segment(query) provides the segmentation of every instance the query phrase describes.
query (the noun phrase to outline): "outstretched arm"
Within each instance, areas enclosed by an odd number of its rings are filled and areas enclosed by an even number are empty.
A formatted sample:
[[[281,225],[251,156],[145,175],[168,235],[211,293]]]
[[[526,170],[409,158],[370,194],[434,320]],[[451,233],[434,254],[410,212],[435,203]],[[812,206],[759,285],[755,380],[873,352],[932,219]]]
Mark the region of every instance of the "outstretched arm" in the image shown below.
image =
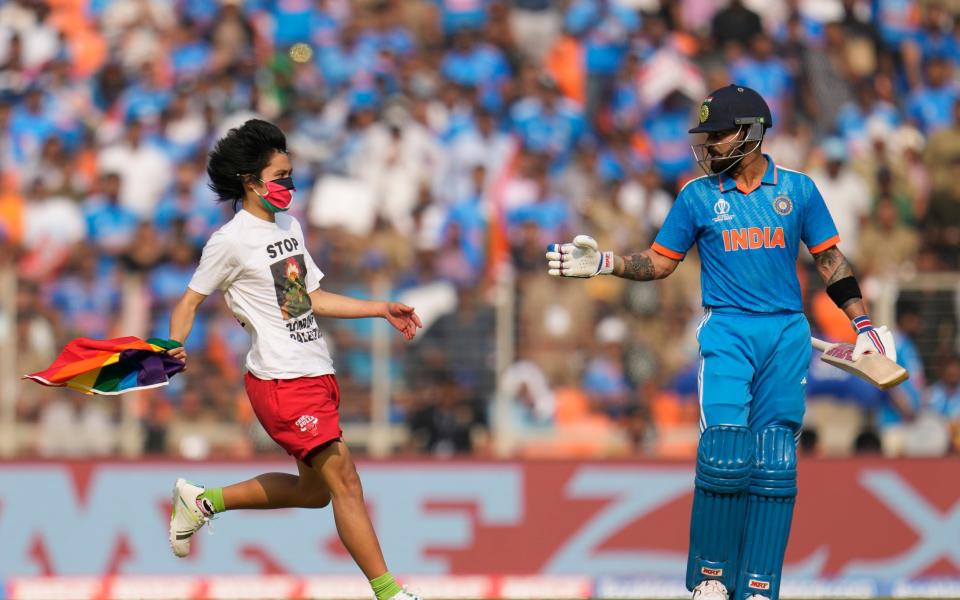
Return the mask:
[[[383,317],[409,340],[413,339],[418,328],[423,326],[414,308],[401,303],[380,301],[372,301],[353,298],[318,289],[309,293],[314,314],[322,317],[347,318]]]
[[[665,278],[675,270],[680,261],[662,255],[651,249],[626,256],[615,256],[613,274],[622,278],[638,281],[646,281]]]
[[[192,328],[197,309],[207,296],[188,288],[171,312],[169,338],[184,344]],[[183,346],[167,351],[170,355],[186,362],[187,354]]]
[[[546,254],[548,274],[555,276],[587,278],[605,274],[612,274],[622,278],[643,281],[664,278],[674,271],[679,261],[662,255],[651,249],[627,256],[616,256],[611,252],[600,251],[596,241],[592,237],[585,235],[577,235],[571,243],[551,244]]]

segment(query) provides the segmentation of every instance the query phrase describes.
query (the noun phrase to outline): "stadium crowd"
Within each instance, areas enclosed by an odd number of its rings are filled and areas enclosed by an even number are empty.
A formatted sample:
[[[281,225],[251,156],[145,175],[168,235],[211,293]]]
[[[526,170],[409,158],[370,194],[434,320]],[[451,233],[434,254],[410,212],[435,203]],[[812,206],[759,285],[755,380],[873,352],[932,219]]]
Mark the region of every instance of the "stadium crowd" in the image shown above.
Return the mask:
[[[215,203],[205,180],[206,152],[227,129],[257,115],[287,131],[297,190],[293,206],[328,289],[359,297],[396,297],[417,305],[428,323],[417,342],[390,346],[391,421],[409,433],[400,449],[438,454],[491,451],[490,426],[506,422],[525,441],[515,451],[528,455],[688,455],[696,446],[698,273],[694,251],[672,277],[651,285],[601,277],[577,286],[545,275],[544,246],[585,231],[619,254],[648,247],[681,185],[698,175],[687,134],[703,96],[730,81],[750,86],[767,98],[775,120],[763,147],[782,166],[811,173],[831,211],[867,295],[895,299],[897,347],[912,379],[888,394],[811,359],[809,420],[802,447],[818,454],[934,455],[960,451],[960,368],[957,307],[960,296],[960,6],[956,1],[856,0],[621,0],[9,0],[0,7],[0,261],[17,271],[16,326],[19,374],[41,370],[70,337],[167,336],[170,309],[186,288],[206,238],[231,215],[232,207]],[[221,301],[206,302],[187,344],[192,364],[168,386],[136,397],[144,453],[243,457],[274,448],[258,429],[240,384],[247,337]],[[121,403],[21,383],[17,388],[17,420],[37,432],[21,450],[28,455],[98,455],[116,452]],[[360,320],[322,324],[339,371],[345,424],[368,422],[374,372],[374,323]],[[851,340],[853,330],[816,282],[808,256],[798,263],[814,331],[834,340]],[[513,345],[495,337],[502,319],[511,319]],[[508,395],[509,416],[492,414],[495,395]],[[498,351],[513,358],[497,377]],[[918,278],[935,285],[900,285]]]

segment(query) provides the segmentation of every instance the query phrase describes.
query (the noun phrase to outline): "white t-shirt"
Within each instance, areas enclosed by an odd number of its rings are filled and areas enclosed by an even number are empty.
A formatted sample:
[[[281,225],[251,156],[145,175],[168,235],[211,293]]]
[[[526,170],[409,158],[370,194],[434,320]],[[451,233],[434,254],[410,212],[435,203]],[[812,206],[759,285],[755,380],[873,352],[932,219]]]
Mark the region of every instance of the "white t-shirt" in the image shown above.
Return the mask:
[[[213,234],[204,247],[200,263],[189,284],[189,288],[206,296],[218,289],[223,291],[228,306],[241,324],[251,334],[252,346],[246,357],[246,368],[260,379],[289,379],[335,373],[326,343],[314,317],[308,293],[316,290],[323,275],[306,249],[301,227],[297,220],[288,215],[278,214],[275,223],[263,220],[241,209],[232,219]]]

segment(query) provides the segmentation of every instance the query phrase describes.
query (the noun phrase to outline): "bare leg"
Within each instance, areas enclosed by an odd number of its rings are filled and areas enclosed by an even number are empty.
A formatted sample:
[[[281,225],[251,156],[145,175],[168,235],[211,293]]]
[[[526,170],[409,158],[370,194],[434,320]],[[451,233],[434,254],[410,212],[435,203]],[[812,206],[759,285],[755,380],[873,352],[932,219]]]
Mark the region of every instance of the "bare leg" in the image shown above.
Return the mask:
[[[315,456],[312,462],[313,471],[320,476],[332,496],[333,509],[336,526],[340,539],[359,567],[368,579],[372,580],[386,573],[387,569],[380,546],[364,503],[361,483],[347,446],[341,442],[336,442]]]
[[[324,482],[312,468],[297,459],[299,475],[283,473],[265,473],[246,481],[224,487],[223,492],[224,505],[228,510],[245,509],[310,508],[322,508],[330,503],[331,495]]]

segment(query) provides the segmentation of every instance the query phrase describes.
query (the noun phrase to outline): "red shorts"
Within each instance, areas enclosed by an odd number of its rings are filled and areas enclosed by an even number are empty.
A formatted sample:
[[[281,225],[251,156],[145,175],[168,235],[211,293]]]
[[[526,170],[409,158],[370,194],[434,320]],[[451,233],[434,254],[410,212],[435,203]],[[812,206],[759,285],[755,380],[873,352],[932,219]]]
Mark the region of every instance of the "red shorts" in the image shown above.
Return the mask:
[[[258,419],[272,439],[289,454],[306,463],[311,452],[341,438],[342,432],[339,426],[339,414],[340,394],[337,382],[333,375],[328,375],[282,380],[273,379],[269,380],[260,379],[248,372],[245,377],[245,387],[253,409]]]

